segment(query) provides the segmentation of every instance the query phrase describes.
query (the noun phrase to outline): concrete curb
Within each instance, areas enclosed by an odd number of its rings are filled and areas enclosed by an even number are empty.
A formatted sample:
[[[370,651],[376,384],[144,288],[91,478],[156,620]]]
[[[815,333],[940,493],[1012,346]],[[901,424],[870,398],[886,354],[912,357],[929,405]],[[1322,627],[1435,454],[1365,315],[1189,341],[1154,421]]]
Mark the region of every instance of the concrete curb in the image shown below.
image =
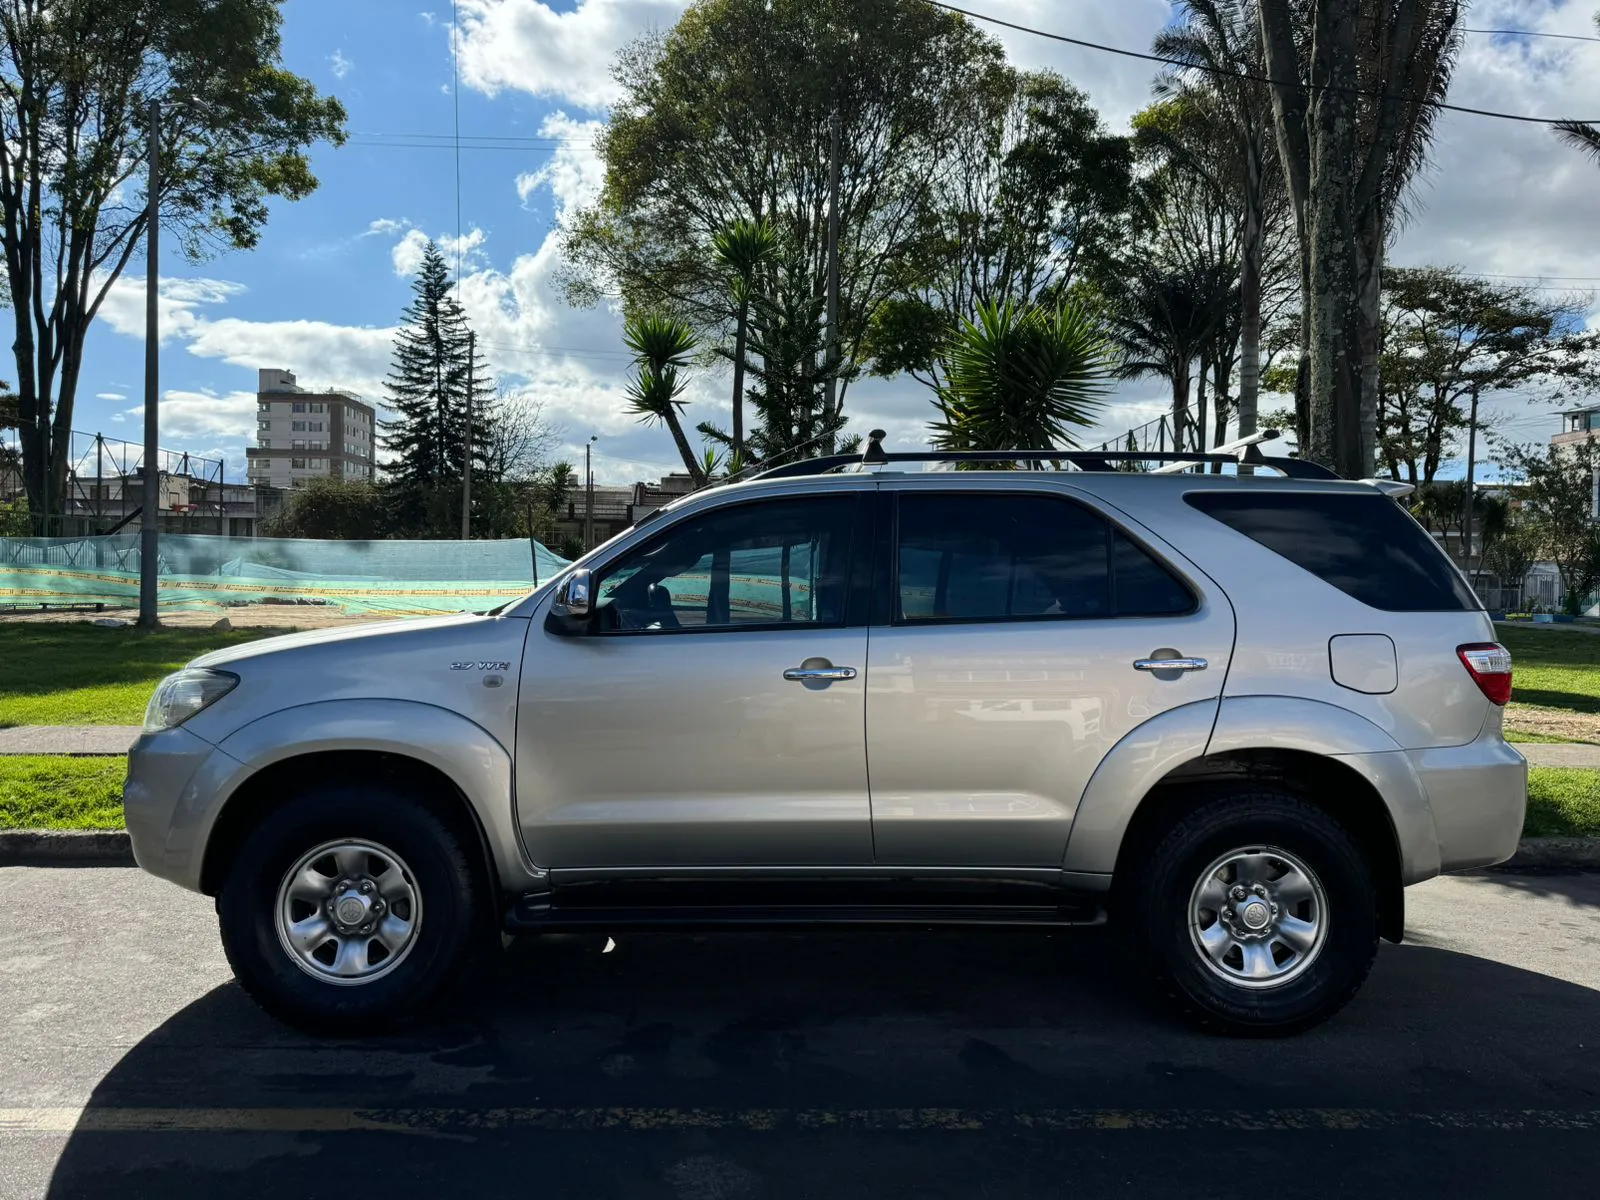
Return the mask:
[[[0,830],[0,866],[134,866],[129,837],[124,831],[52,831]],[[1533,868],[1540,871],[1600,869],[1600,837],[1537,837],[1524,839],[1512,859],[1491,869],[1513,873],[1522,868]]]
[[[0,866],[113,866],[130,867],[135,865],[128,834],[123,831],[64,831],[4,830],[0,833]]]

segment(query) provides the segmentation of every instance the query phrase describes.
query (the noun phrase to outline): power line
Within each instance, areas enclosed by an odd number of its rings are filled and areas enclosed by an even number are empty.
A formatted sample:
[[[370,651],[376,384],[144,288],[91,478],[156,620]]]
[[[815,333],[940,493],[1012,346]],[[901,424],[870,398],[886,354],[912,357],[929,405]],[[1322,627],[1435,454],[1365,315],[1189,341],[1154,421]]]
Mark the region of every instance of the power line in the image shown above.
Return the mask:
[[[1581,35],[1539,31],[1504,29],[1485,29],[1463,28],[1462,32],[1475,34],[1557,39],[1590,42],[1600,42],[1600,37],[1589,35]]]
[[[1387,98],[1387,93],[1336,84],[1307,85],[1297,80],[1281,82],[1264,75],[1225,69],[1099,43],[1038,29],[959,7],[941,0],[924,0],[930,5],[977,20],[1036,36],[1101,52],[1211,74],[1305,91],[1335,91],[1353,95]],[[1571,122],[1571,118],[1554,118],[1502,112],[1424,99],[1403,98],[1406,103],[1498,119],[1551,126]],[[1585,120],[1572,123],[1585,124],[1600,124],[1600,120]]]

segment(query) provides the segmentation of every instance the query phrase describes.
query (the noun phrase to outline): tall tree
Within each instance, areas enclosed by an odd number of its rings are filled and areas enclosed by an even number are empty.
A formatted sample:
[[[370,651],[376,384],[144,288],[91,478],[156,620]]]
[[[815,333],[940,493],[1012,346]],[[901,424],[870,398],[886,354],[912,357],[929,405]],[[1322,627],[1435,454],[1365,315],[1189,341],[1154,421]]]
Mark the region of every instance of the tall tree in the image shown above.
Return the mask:
[[[704,485],[707,473],[690,446],[682,426],[681,411],[685,403],[681,396],[688,383],[681,373],[690,363],[698,345],[698,340],[686,321],[660,312],[630,316],[624,327],[624,341],[635,356],[635,376],[626,389],[631,410],[645,423],[662,423],[668,429],[688,473],[696,485]]]
[[[1522,480],[1523,519],[1529,524],[1542,556],[1555,563],[1562,577],[1567,612],[1575,612],[1600,583],[1600,524],[1596,520],[1596,480],[1600,473],[1600,445],[1586,438],[1574,443],[1542,447],[1504,446],[1501,462],[1513,476]]]
[[[1370,476],[1376,448],[1381,269],[1383,253],[1408,186],[1423,163],[1460,42],[1459,0],[1256,0],[1267,71],[1270,80],[1278,145],[1301,248],[1303,302],[1300,384],[1296,391],[1304,454],[1350,477]]]
[[[1282,171],[1276,150],[1271,97],[1261,79],[1266,69],[1254,0],[1181,0],[1187,19],[1160,32],[1153,42],[1154,53],[1185,64],[1178,74],[1158,81],[1158,93],[1188,100],[1201,110],[1219,136],[1208,139],[1207,148],[1188,147],[1189,169],[1201,171],[1214,185],[1236,197],[1239,208],[1240,305],[1238,321],[1238,426],[1241,437],[1256,432],[1261,366],[1263,283],[1270,235],[1287,217]],[[1226,406],[1218,404],[1219,418]]]
[[[1022,306],[1007,302],[980,304],[975,319],[965,322],[945,355],[948,365],[937,399],[942,418],[933,425],[933,443],[943,449],[965,450],[1056,449],[1077,447],[1076,430],[1092,425],[1104,402],[1115,359],[1097,320],[1086,308],[1070,304]]]
[[[1566,389],[1586,391],[1593,386],[1599,336],[1580,330],[1589,301],[1582,297],[1547,299],[1538,289],[1470,278],[1456,268],[1423,267],[1386,269],[1383,280],[1378,429],[1380,459],[1394,477],[1429,483],[1454,446],[1456,434],[1468,426],[1470,396],[1534,387],[1544,400]]]
[[[281,0],[3,0],[0,6],[0,236],[10,290],[25,480],[30,504],[37,509],[63,494],[84,339],[101,306],[145,237],[147,202],[139,187],[149,158],[149,103],[163,101],[159,212],[191,259],[215,249],[248,249],[257,244],[273,198],[301,199],[316,187],[305,151],[317,141],[343,142],[344,109],[281,66]]]
[[[841,380],[849,380],[867,324],[894,287],[901,253],[931,176],[944,170],[954,124],[951,115],[978,72],[1003,59],[999,45],[959,16],[915,0],[696,0],[668,32],[648,36],[623,50],[614,71],[622,93],[596,146],[605,164],[605,182],[597,202],[576,214],[563,244],[569,298],[580,303],[618,295],[626,312],[671,311],[705,337],[727,328],[725,276],[712,249],[713,237],[738,219],[768,220],[793,249],[809,292],[825,294],[832,127],[839,127],[839,347]],[[838,411],[817,417],[821,424],[838,424]]]
[[[733,368],[731,415],[731,451],[736,464],[744,458],[744,383],[749,314],[752,301],[759,284],[759,272],[776,250],[777,238],[770,221],[739,218],[713,236],[713,248],[718,262],[727,272],[729,290],[733,301],[734,341],[731,357]]]
[[[968,318],[986,306],[1050,303],[1125,241],[1138,204],[1129,138],[1107,133],[1088,97],[1051,71],[1023,72],[997,62],[977,76],[950,116],[961,132],[950,141],[941,170],[934,171],[897,265],[898,290],[875,314],[864,349],[875,374],[890,375],[905,371],[937,390],[947,365],[942,356]]]
[[[475,475],[481,469],[486,482],[491,479],[496,434],[492,400],[496,388],[482,357],[472,353],[466,316],[454,294],[445,259],[433,241],[429,241],[412,284],[414,296],[404,313],[387,382],[389,404],[398,416],[383,423],[384,444],[393,457],[385,470],[397,530],[408,536],[452,537],[459,529],[463,469],[467,453],[469,402],[472,410],[472,449]]]
[[[1226,262],[1203,262],[1186,265],[1166,266],[1159,264],[1132,266],[1106,291],[1108,330],[1121,355],[1117,374],[1126,379],[1156,374],[1171,385],[1174,440],[1179,448],[1194,448],[1199,442],[1189,404],[1195,362],[1214,338],[1229,308],[1236,306],[1232,265]]]

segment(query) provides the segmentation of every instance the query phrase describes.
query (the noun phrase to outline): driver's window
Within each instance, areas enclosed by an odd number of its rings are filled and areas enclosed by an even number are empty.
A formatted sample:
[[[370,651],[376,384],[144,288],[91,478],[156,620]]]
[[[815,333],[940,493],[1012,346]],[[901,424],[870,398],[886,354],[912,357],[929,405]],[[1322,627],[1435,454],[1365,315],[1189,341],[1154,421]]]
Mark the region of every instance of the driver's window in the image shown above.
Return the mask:
[[[838,624],[843,623],[855,497],[839,495],[775,500],[738,505],[689,518],[625,558],[603,576],[598,587],[597,616],[601,631],[668,631],[685,629]]]

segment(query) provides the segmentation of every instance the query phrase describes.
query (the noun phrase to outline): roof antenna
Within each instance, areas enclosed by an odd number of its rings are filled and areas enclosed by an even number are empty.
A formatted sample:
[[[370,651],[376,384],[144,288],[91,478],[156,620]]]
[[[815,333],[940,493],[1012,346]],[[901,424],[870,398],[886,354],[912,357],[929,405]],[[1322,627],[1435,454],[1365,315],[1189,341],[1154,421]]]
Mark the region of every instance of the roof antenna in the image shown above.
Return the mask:
[[[889,460],[882,447],[882,442],[886,435],[886,431],[879,429],[869,431],[867,443],[862,459],[862,466],[886,464]]]

